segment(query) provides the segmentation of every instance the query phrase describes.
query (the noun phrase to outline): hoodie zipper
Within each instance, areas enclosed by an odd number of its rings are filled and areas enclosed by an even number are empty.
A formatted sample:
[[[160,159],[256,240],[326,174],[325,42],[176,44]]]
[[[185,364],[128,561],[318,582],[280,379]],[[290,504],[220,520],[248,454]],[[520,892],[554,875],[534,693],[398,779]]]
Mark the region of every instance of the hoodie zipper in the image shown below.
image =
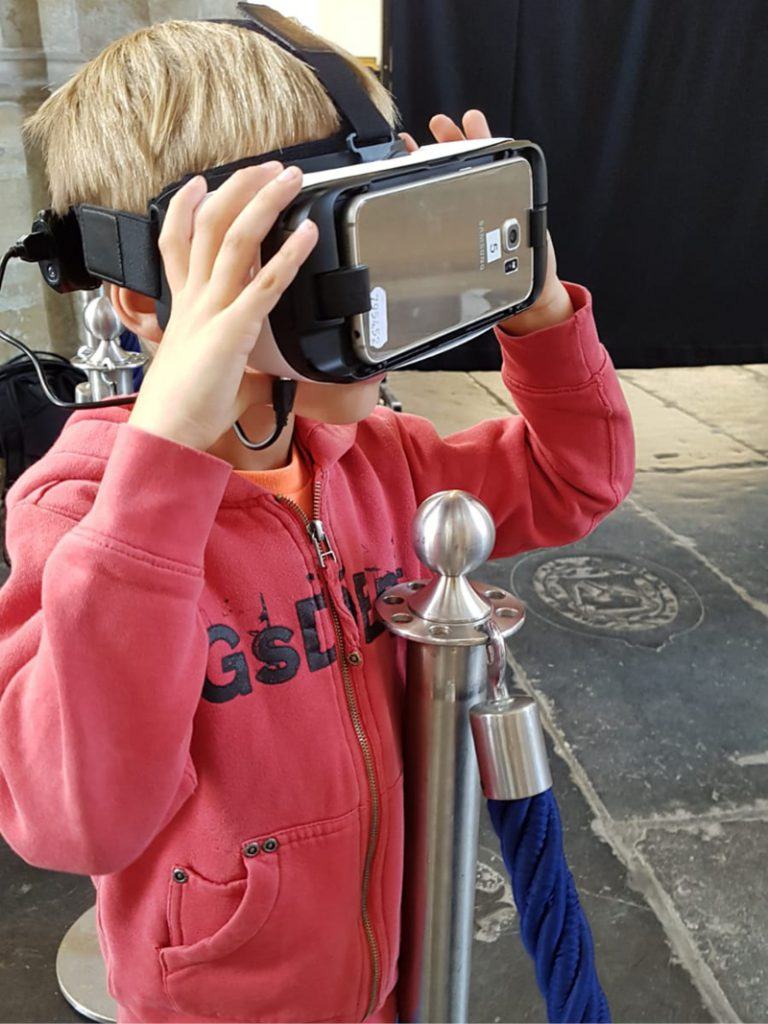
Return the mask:
[[[326,576],[326,561],[339,561],[328,541],[320,515],[321,482],[317,476],[313,489],[313,507],[311,520],[294,501],[281,495],[275,495],[277,501],[292,512],[302,523],[311,541],[320,567],[329,610],[335,635],[347,707],[363,758],[371,803],[371,814],[362,883],[361,910],[362,921],[370,952],[372,975],[371,991],[365,1017],[369,1017],[375,1007],[379,992],[381,977],[381,959],[379,947],[369,912],[368,902],[373,861],[377,846],[380,826],[380,800],[371,745],[363,725],[353,684],[348,668],[346,647],[339,617]]]

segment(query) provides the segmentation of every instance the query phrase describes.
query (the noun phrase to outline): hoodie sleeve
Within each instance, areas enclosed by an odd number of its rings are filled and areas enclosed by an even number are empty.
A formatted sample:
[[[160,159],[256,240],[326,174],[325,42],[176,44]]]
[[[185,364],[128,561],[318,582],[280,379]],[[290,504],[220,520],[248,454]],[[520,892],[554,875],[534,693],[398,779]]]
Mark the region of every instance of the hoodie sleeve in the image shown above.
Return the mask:
[[[610,358],[598,339],[589,292],[578,285],[566,285],[576,313],[567,321],[525,336],[511,337],[498,328],[496,332],[502,351],[502,378],[520,414],[487,422],[442,439],[428,421],[412,416],[394,416],[414,484],[418,503],[439,490],[457,488],[472,492],[488,506],[498,529],[493,557],[509,557],[521,551],[570,543],[583,537],[629,493],[634,473],[634,440],[629,412]]]
[[[6,539],[13,571],[0,593],[0,830],[13,849],[33,866],[94,875],[116,872],[136,859],[195,789],[196,776],[189,752],[193,719],[205,674],[208,641],[198,608],[203,582],[203,553],[230,471],[227,462],[157,437],[125,423],[120,425],[101,482],[54,478],[19,498],[17,485],[9,501]],[[67,456],[60,454],[49,463],[55,468]]]

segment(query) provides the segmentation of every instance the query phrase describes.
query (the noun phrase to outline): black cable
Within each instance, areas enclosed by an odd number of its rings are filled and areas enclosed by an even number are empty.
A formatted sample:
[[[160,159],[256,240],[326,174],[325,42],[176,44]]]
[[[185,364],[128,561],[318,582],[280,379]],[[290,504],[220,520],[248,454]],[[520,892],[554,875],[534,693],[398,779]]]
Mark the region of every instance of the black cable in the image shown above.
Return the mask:
[[[0,328],[0,339],[14,347],[24,354],[32,364],[37,376],[41,388],[46,398],[57,407],[71,410],[129,405],[135,403],[135,395],[96,401],[70,402],[60,399],[52,390],[48,382],[42,365],[35,352],[24,343],[4,330]],[[14,244],[5,254],[0,261],[0,289],[1,289],[7,265],[12,258],[22,258],[25,248],[21,241]],[[84,374],[84,381],[88,376]]]
[[[234,425],[234,431],[239,441],[247,448],[252,451],[261,451],[271,446],[276,442],[286,425],[294,404],[297,387],[297,381],[284,378],[276,378],[273,383],[272,394],[272,402],[275,414],[275,425],[271,434],[261,442],[255,443],[249,440],[238,420]]]

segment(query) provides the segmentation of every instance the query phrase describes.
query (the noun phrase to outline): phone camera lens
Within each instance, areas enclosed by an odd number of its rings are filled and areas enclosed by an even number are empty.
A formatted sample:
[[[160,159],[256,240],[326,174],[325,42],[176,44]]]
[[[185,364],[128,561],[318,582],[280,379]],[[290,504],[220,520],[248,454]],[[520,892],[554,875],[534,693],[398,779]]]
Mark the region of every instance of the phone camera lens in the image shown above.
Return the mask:
[[[503,228],[504,247],[508,251],[512,251],[519,247],[520,243],[520,226],[517,219],[510,219],[505,222]]]

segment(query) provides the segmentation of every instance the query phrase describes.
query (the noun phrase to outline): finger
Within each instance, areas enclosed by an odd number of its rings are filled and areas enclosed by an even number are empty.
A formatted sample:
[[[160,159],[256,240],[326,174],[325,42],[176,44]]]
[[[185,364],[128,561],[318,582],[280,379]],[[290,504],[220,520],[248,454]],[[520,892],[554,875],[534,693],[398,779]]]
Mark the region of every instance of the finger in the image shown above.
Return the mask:
[[[246,339],[253,345],[265,320],[296,275],[301,265],[307,258],[316,244],[318,236],[317,226],[310,220],[305,220],[266,264],[227,309],[224,314],[236,340]]]
[[[260,190],[234,220],[225,233],[211,273],[210,282],[211,299],[215,308],[222,309],[235,299],[252,277],[252,268],[258,271],[261,266],[261,244],[282,210],[297,196],[301,189],[303,176],[298,167],[288,167]]]
[[[413,136],[406,132],[399,133],[399,138],[404,142],[409,153],[412,153],[420,149]]]
[[[473,108],[465,113],[462,120],[462,125],[465,134],[468,139],[472,139],[491,138],[491,132],[486,118],[483,112]]]
[[[195,210],[207,192],[207,184],[205,178],[200,175],[194,177],[178,190],[169,203],[158,242],[166,278],[172,294],[178,292],[183,286],[187,278],[190,248]]]
[[[240,169],[232,175],[210,195],[195,217],[189,261],[188,284],[192,287],[199,287],[208,280],[223,238],[233,221],[258,191],[280,172],[282,165],[275,160],[265,164]]]
[[[465,138],[461,130],[452,119],[443,114],[437,114],[429,121],[429,127],[436,141],[440,143],[447,142],[460,141]]]
[[[557,261],[555,251],[550,232],[547,230],[547,264],[546,279],[553,279],[557,277]]]

